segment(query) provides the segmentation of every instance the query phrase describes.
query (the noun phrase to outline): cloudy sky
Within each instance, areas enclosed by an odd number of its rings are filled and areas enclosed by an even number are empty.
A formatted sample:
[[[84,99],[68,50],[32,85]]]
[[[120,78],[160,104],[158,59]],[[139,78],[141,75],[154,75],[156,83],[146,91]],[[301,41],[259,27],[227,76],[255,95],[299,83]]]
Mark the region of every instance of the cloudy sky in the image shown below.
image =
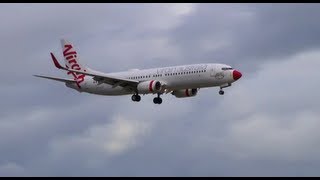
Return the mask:
[[[0,4],[1,27],[0,32],[0,59],[1,63],[0,80],[0,176],[320,176],[320,110],[320,80],[320,27],[319,23],[320,11],[320,4]],[[196,97],[179,99],[169,94],[163,97],[163,103],[159,105],[152,104],[153,95],[142,96],[141,103],[133,103],[130,96],[112,97],[80,93],[68,88],[62,83],[36,78],[32,74],[41,74],[67,78],[65,73],[54,68],[49,53],[54,52],[61,61],[62,57],[60,38],[65,38],[73,42],[83,63],[94,69],[106,72],[120,71],[135,68],[148,68],[195,63],[226,63],[241,71],[244,76],[231,87],[226,88],[224,97],[218,94],[218,88],[201,89]]]

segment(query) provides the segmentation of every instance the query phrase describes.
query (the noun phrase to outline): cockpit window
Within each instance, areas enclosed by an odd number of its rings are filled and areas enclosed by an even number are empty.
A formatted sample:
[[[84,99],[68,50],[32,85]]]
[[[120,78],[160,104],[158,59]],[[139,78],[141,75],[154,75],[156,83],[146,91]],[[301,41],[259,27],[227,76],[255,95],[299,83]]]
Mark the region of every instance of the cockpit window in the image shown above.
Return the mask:
[[[234,68],[228,67],[223,67],[222,70],[232,70]]]

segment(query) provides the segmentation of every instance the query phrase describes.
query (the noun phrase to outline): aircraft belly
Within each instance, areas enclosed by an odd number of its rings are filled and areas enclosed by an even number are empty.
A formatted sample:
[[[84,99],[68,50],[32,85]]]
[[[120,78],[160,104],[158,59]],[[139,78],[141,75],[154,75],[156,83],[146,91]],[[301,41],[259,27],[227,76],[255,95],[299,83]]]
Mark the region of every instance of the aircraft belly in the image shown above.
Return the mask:
[[[204,78],[193,79],[192,77],[180,77],[182,78],[170,79],[172,80],[168,79],[167,82],[169,90],[170,89],[179,89],[196,88],[201,88],[215,86],[215,82],[213,82],[211,81],[213,80],[202,77]]]
[[[117,86],[113,88],[112,85],[106,84],[99,84],[87,83],[85,89],[86,92],[94,94],[103,95],[122,95],[131,94],[133,93],[120,86]]]
[[[129,91],[120,86],[114,87],[114,89],[111,85],[105,84],[100,84],[103,86],[99,88],[97,88],[97,90],[100,94],[109,95],[120,95],[131,94],[133,93]]]

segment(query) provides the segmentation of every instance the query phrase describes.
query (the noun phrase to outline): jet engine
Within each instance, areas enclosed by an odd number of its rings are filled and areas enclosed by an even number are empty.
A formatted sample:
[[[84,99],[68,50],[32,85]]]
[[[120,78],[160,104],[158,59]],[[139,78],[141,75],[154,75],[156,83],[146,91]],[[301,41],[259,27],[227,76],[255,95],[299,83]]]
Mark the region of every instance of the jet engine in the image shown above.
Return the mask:
[[[171,93],[178,98],[189,97],[196,96],[196,95],[198,91],[198,89],[186,89],[182,90],[176,90]]]
[[[162,84],[159,81],[153,80],[149,81],[145,81],[138,84],[137,89],[139,94],[143,94],[154,93],[160,92]]]

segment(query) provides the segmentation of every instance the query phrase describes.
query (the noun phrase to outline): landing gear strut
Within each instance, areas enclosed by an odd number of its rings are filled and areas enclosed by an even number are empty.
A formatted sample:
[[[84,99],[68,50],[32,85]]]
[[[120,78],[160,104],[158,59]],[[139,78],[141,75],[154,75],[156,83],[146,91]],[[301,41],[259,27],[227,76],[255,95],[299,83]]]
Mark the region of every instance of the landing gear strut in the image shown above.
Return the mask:
[[[153,99],[153,102],[156,104],[161,104],[162,102],[162,98],[160,98],[160,94],[158,92],[158,96]]]
[[[224,88],[231,86],[231,83],[227,83],[229,84],[225,84],[221,86],[220,85],[220,89],[219,93],[220,95],[224,95],[223,87]]]
[[[137,94],[133,94],[135,95],[132,95],[132,101],[139,102],[141,100],[141,96]]]

